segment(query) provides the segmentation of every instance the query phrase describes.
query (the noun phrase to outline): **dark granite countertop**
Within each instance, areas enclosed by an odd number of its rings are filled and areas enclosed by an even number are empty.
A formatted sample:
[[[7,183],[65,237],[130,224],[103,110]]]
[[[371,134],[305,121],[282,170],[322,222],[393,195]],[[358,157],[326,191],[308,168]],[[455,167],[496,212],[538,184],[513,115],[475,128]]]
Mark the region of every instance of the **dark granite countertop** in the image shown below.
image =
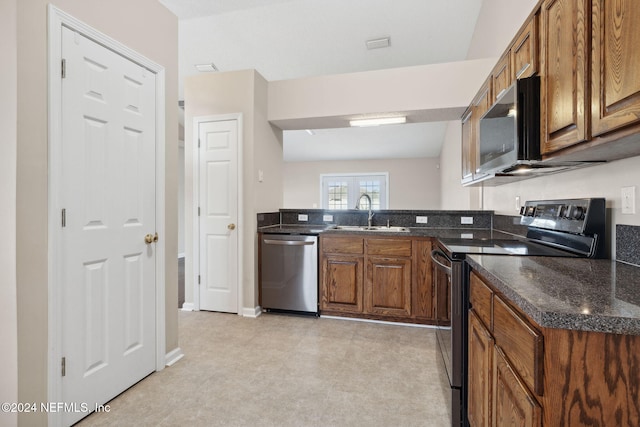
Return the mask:
[[[490,283],[542,327],[589,331],[633,335],[640,335],[640,267],[610,260],[577,259],[573,258],[470,255],[467,258],[471,267],[476,270]]]
[[[446,238],[481,239],[504,238],[514,237],[513,236],[496,230],[482,229],[460,228],[408,227],[409,232],[370,231],[335,229],[333,225],[296,225],[279,224],[277,225],[267,226],[258,228],[258,232],[280,234],[316,234],[347,235],[388,236],[423,237]]]

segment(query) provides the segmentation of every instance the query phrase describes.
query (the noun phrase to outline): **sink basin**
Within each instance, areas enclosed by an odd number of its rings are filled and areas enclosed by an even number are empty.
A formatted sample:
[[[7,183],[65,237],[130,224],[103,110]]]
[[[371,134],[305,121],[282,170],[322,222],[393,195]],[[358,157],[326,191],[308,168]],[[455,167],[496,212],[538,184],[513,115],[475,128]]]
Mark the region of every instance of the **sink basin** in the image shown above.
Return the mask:
[[[388,227],[384,226],[374,226],[370,227],[366,226],[336,226],[331,229],[335,230],[356,231],[381,232],[408,232],[410,231],[407,227],[392,226]]]

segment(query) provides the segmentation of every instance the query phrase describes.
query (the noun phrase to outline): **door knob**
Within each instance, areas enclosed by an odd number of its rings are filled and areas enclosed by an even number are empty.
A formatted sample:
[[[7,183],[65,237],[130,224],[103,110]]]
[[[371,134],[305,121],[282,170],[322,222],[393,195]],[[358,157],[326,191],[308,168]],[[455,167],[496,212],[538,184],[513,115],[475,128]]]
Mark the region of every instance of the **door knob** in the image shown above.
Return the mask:
[[[147,234],[144,239],[146,244],[150,244],[154,242],[156,242],[160,239],[159,238],[157,231],[155,234]]]
[[[229,224],[227,228],[230,230],[234,230],[236,227],[236,225],[232,223],[230,224]]]

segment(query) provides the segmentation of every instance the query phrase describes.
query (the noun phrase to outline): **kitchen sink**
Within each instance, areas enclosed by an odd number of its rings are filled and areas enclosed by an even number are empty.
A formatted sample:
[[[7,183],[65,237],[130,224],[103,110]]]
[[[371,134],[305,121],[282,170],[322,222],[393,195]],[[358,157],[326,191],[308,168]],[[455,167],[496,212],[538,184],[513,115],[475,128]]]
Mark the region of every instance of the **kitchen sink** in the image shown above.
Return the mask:
[[[397,226],[370,226],[372,227],[364,226],[336,226],[329,229],[333,230],[356,231],[379,232],[410,232],[409,228]]]

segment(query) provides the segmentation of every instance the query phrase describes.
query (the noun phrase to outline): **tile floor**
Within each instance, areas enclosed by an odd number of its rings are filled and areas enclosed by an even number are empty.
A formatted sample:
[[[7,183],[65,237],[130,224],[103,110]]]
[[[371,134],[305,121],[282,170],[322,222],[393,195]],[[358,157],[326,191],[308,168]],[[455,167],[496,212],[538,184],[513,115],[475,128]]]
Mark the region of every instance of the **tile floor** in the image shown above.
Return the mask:
[[[94,414],[79,422],[79,426],[392,426],[424,426],[445,427],[450,425],[450,413],[445,398],[448,394],[445,375],[440,362],[434,330],[430,329],[325,318],[264,314],[256,319],[245,318],[230,314],[180,311],[180,344],[185,356],[174,365],[146,378],[110,402],[111,412]]]

